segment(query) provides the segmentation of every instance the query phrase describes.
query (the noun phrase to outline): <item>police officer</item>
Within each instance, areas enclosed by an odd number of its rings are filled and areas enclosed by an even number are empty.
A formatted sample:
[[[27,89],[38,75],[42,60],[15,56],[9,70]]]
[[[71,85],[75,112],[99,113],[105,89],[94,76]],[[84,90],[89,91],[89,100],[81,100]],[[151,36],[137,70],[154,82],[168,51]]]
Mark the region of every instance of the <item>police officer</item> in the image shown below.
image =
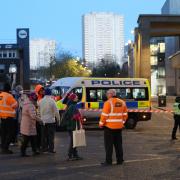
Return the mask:
[[[9,145],[11,142],[13,138],[14,134],[14,118],[16,118],[16,113],[15,109],[17,108],[18,104],[14,97],[10,94],[10,92],[11,88],[9,84],[5,84],[4,89],[4,91],[0,93],[0,109],[1,127],[1,145],[2,153],[5,154],[10,154],[14,153],[10,150],[9,149]]]
[[[104,103],[104,105],[100,120],[99,125],[101,128],[104,127],[104,140],[106,155],[106,159],[104,163],[101,163],[103,166],[112,165],[112,160],[113,146],[114,144],[116,154],[117,164],[119,165],[123,163],[123,156],[122,137],[122,129],[124,126],[125,121],[126,121],[128,116],[127,112],[127,108],[125,102],[122,100],[116,97],[116,90],[112,89],[111,89],[107,91],[107,96],[108,100]]]
[[[178,128],[179,125],[179,131],[180,129],[180,96],[178,97],[176,97],[175,102],[173,106],[174,114],[174,127],[172,133],[172,140],[177,140],[176,136],[176,132]]]

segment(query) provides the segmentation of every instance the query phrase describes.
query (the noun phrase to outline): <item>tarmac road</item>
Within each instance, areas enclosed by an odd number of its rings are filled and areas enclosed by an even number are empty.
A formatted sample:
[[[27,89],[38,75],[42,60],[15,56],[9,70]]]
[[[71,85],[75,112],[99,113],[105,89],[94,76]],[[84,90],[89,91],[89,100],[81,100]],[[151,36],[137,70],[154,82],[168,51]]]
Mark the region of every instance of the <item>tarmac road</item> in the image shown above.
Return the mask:
[[[129,180],[161,180],[180,180],[180,140],[176,141],[172,141],[170,140],[173,123],[172,115],[164,113],[157,113],[152,115],[152,120],[147,122],[139,122],[135,130],[123,130],[124,155],[125,163],[120,166],[115,165],[108,167],[101,167],[100,162],[104,161],[103,131],[96,130],[94,131],[86,131],[88,147],[84,148],[79,148],[79,154],[85,159],[81,161],[66,162],[66,158],[68,145],[68,137],[65,131],[56,134],[56,149],[57,153],[54,155],[45,154],[35,157],[23,158],[19,157],[19,150],[16,146],[12,149],[16,152],[12,155],[0,155],[0,180],[10,179],[14,180],[19,179],[28,180],[32,179],[43,180],[49,179],[53,180],[57,179],[64,180],[79,180],[84,179],[89,180],[93,179],[118,180],[122,179]],[[178,132],[179,140],[180,138],[180,133]]]

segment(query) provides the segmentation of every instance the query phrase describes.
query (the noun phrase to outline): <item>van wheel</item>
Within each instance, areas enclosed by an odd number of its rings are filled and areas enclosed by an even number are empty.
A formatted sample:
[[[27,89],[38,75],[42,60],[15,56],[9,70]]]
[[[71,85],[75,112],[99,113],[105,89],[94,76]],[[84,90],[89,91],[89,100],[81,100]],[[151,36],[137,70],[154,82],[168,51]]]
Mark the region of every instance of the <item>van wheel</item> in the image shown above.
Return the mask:
[[[126,129],[134,129],[135,128],[137,124],[137,120],[133,118],[130,117],[130,119],[129,117],[125,124]]]

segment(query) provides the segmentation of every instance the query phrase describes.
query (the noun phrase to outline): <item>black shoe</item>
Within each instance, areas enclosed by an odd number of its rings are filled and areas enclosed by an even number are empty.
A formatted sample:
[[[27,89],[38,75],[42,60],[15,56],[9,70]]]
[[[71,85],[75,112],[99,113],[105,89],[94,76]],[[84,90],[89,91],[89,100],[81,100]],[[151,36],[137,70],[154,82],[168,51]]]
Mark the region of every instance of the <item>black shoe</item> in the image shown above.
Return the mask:
[[[69,157],[68,156],[67,161],[75,161],[75,158],[73,157]]]
[[[13,151],[9,150],[2,150],[2,154],[13,154]]]
[[[179,140],[175,137],[173,137],[172,140]]]
[[[52,151],[48,151],[49,153],[54,154],[57,152],[53,150]]]
[[[33,152],[33,156],[36,156],[41,154],[38,152]]]
[[[76,156],[72,158],[75,160],[83,160],[83,158],[79,156]]]
[[[120,161],[117,161],[116,165],[122,165],[124,161],[124,160]]]
[[[113,164],[111,163],[104,162],[100,164],[102,165],[100,166],[111,166]]]

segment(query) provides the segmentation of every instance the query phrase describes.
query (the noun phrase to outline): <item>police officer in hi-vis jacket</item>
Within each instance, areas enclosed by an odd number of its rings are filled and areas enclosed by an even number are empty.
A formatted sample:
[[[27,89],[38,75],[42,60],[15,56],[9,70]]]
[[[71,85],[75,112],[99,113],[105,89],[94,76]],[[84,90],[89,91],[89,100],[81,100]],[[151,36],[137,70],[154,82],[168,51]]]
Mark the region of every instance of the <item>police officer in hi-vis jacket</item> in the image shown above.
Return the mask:
[[[173,106],[174,116],[174,127],[172,133],[172,140],[177,140],[176,136],[176,132],[179,126],[179,131],[180,129],[180,96],[178,96],[177,98],[176,96],[175,102]]]

